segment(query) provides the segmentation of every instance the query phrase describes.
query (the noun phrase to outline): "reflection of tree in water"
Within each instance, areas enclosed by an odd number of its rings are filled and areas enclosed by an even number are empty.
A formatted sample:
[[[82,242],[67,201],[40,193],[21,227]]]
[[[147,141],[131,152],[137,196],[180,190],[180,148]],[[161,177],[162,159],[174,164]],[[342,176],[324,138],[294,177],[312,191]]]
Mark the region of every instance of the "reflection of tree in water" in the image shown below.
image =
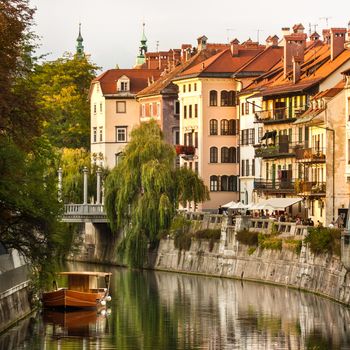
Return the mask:
[[[316,333],[309,334],[306,338],[305,345],[306,343],[306,349],[309,350],[331,350],[329,349],[336,350],[341,349],[341,348],[339,344],[334,338],[334,341],[331,337],[325,338],[321,332],[314,332]]]

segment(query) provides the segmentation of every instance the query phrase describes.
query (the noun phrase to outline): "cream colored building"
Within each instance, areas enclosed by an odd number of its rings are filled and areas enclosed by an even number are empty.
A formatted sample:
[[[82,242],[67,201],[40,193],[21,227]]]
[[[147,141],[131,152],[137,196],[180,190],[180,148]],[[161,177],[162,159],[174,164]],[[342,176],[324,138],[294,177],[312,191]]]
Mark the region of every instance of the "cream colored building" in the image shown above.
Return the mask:
[[[130,134],[134,127],[139,125],[140,121],[140,116],[139,105],[136,99],[136,94],[141,90],[147,86],[149,82],[157,79],[161,72],[157,70],[139,69],[113,69],[105,72],[92,81],[90,91],[91,121],[91,146],[92,160],[98,164],[105,167],[112,168],[117,164],[125,147],[130,140]]]

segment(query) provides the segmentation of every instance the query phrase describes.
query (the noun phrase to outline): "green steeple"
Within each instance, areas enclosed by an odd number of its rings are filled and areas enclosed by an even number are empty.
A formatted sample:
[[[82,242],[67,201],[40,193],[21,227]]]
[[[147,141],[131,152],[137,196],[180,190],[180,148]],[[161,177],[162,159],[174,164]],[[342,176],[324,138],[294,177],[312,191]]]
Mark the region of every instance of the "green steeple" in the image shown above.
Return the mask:
[[[82,38],[81,31],[81,23],[79,23],[79,32],[78,37],[76,41],[77,41],[76,50],[76,55],[79,57],[83,57],[84,55],[83,36]]]
[[[143,31],[141,39],[141,44],[139,48],[139,55],[137,56],[136,65],[141,65],[145,63],[145,55],[147,51],[147,39],[145,35],[145,23],[143,23]]]

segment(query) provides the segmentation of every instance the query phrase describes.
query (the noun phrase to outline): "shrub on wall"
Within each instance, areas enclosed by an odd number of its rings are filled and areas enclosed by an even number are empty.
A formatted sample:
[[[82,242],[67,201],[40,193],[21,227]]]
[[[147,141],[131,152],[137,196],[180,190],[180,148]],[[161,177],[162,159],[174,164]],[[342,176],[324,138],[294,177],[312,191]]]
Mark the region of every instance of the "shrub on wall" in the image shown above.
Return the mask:
[[[258,238],[258,242],[259,246],[263,249],[280,250],[282,249],[282,239],[280,238],[278,238],[272,235],[267,235],[260,233],[259,232]]]
[[[310,228],[307,236],[304,241],[309,244],[310,250],[315,254],[327,253],[331,253],[340,256],[340,247],[341,231],[340,229],[322,228]]]
[[[209,251],[211,252],[213,249],[215,241],[216,241],[220,240],[221,234],[221,230],[219,229],[202,229],[204,230],[199,230],[194,233],[194,238],[199,239],[204,239],[209,240]]]
[[[258,244],[258,234],[257,232],[253,232],[246,229],[242,229],[244,230],[237,231],[236,235],[236,239],[241,243],[250,246],[257,246]]]

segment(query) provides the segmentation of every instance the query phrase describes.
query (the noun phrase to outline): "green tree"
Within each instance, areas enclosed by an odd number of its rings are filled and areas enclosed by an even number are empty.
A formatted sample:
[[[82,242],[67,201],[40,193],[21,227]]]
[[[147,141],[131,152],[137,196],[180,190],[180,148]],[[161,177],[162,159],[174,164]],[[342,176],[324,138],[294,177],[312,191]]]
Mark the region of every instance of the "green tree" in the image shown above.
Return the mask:
[[[60,161],[60,166],[63,172],[62,197],[64,203],[82,203],[83,199],[83,169],[85,166],[88,170],[88,193],[96,199],[96,186],[97,180],[96,171],[98,170],[98,166],[91,163],[91,154],[84,148],[75,149],[67,148],[60,149],[61,156]],[[101,168],[101,180],[105,179],[108,173],[108,169]]]
[[[95,77],[98,67],[89,61],[87,57],[81,57],[65,54],[62,58],[36,66],[36,70],[34,78],[34,83],[38,92],[37,101],[45,116],[45,120],[43,124],[45,133],[52,144],[57,147],[82,148],[89,149],[90,143],[90,110],[88,96],[91,80]]]
[[[180,203],[184,204],[188,201],[200,202],[208,199],[208,191],[202,180],[191,170],[184,168],[177,169],[174,167],[175,161],[175,152],[173,147],[165,142],[160,128],[155,121],[142,124],[139,128],[132,130],[131,141],[126,148],[123,160],[114,168],[106,179],[105,194],[105,203],[108,216],[113,230],[124,230],[125,236],[120,246],[120,252],[125,254],[128,263],[132,266],[141,266],[145,261],[148,243],[152,246],[157,244],[161,232],[169,228],[172,220]]]

